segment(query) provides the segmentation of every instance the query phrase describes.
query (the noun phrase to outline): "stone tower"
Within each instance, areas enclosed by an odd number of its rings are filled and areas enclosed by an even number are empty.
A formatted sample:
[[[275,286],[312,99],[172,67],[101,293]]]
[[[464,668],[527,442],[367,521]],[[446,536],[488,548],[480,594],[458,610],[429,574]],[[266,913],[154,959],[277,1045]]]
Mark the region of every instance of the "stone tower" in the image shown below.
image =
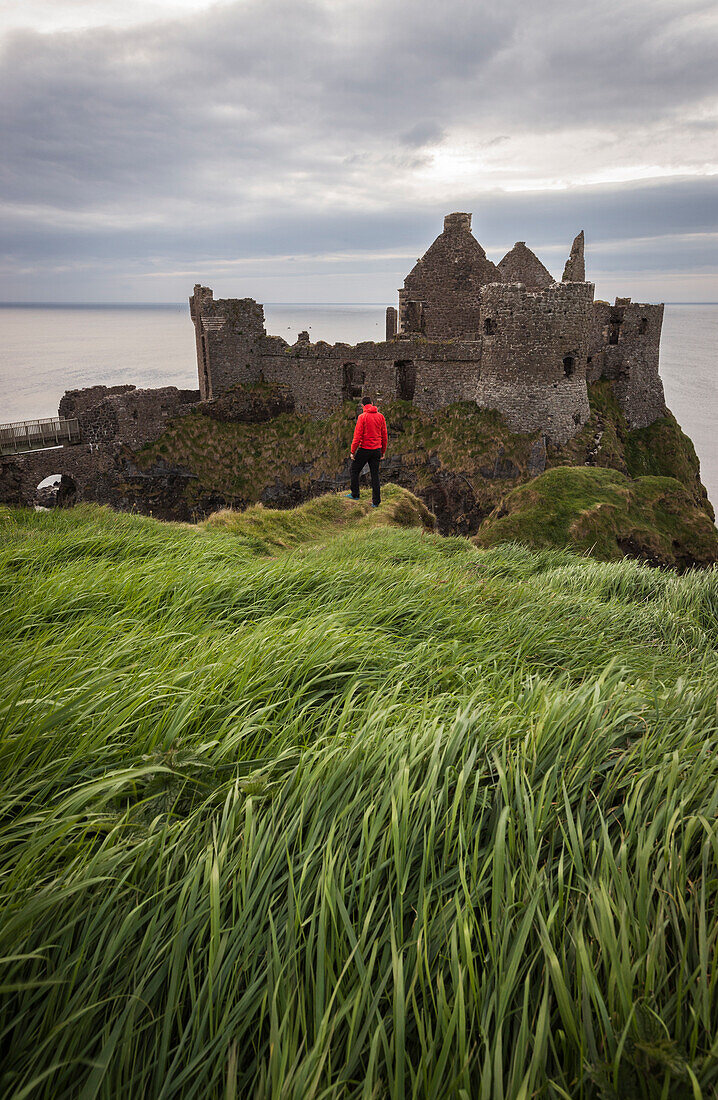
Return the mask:
[[[260,381],[259,351],[262,339],[265,335],[263,307],[252,299],[214,299],[212,289],[196,284],[189,300],[190,312],[195,328],[200,396],[202,400],[209,400],[237,384]]]
[[[576,433],[590,415],[586,375],[593,320],[593,283],[554,284],[543,290],[532,291],[520,283],[488,285],[482,292],[481,313],[482,335],[481,367],[477,390],[477,404],[500,411],[513,431],[529,432],[541,429],[555,442],[563,443]]]

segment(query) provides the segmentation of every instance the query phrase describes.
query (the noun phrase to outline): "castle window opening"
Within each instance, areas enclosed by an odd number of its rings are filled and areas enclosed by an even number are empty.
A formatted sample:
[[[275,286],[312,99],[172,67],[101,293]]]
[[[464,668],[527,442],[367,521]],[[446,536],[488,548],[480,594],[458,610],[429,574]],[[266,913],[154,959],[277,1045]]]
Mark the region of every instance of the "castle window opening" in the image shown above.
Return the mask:
[[[489,336],[497,333],[497,327],[496,320],[492,318],[486,318],[484,322],[484,334]]]
[[[640,319],[638,327],[638,334],[642,335],[646,334],[648,330],[648,318],[644,317]]]
[[[396,388],[397,398],[401,400],[413,401],[416,387],[416,368],[413,361],[399,361],[395,363],[396,373]]]
[[[575,371],[576,363],[575,357],[572,355],[568,355],[563,358],[563,367],[565,376],[569,377],[573,375]]]
[[[343,367],[342,390],[342,400],[355,400],[361,398],[363,390],[365,378],[365,371],[359,367],[356,363],[345,363]]]
[[[619,323],[614,323],[616,324],[611,324],[609,334],[609,339],[608,341],[610,345],[617,345],[619,341]]]

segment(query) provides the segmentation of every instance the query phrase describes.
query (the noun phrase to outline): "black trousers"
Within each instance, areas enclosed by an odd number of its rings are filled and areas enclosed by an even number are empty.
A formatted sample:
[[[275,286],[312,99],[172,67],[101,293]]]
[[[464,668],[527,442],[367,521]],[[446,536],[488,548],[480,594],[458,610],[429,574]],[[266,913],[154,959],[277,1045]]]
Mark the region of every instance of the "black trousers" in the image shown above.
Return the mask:
[[[350,480],[352,496],[358,499],[360,494],[359,485],[360,474],[368,463],[370,469],[372,488],[372,500],[374,505],[379,505],[381,501],[379,471],[381,455],[381,449],[366,449],[359,447],[351,463]]]

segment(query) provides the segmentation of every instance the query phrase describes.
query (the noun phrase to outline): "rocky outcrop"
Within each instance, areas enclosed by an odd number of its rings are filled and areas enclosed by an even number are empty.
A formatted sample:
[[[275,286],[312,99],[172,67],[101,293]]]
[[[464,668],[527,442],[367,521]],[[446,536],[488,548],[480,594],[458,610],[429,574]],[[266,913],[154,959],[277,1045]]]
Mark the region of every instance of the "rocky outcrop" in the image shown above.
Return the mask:
[[[290,507],[326,492],[347,490],[349,471],[348,447],[357,411],[351,402],[322,422],[287,410],[269,419],[248,419],[284,410],[279,395],[259,386],[253,394],[229,396],[220,422],[204,404],[169,422],[160,437],[138,449],[110,444],[78,445],[0,459],[0,503],[38,504],[37,487],[49,474],[63,475],[65,489],[56,503],[91,501],[172,520],[197,521],[225,506],[241,509],[258,502],[277,507]],[[643,429],[631,430],[608,380],[591,386],[592,419],[565,445],[552,444],[540,430],[530,434],[512,432],[499,414],[466,401],[428,415],[407,401],[385,404],[391,448],[382,466],[382,477],[415,493],[436,516],[441,534],[475,535],[516,488],[528,484],[553,467],[612,468],[632,482],[641,476],[675,479],[691,502],[690,528],[697,508],[712,525],[713,513],[700,479],[698,462],[691,443],[670,415]],[[638,536],[629,524],[616,537],[636,540]],[[692,552],[687,543],[675,559],[688,563]],[[682,496],[672,493],[664,498],[680,511]],[[544,523],[551,507],[545,502]]]

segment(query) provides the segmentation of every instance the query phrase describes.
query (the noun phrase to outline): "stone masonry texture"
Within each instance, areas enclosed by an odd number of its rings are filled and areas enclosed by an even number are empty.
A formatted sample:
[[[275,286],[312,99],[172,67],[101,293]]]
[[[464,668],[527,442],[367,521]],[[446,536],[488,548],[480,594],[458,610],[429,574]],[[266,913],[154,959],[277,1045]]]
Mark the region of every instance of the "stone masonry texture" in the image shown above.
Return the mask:
[[[497,266],[502,281],[508,283],[519,282],[531,289],[544,289],[550,286],[554,280],[550,273],[524,242],[517,242]]]

